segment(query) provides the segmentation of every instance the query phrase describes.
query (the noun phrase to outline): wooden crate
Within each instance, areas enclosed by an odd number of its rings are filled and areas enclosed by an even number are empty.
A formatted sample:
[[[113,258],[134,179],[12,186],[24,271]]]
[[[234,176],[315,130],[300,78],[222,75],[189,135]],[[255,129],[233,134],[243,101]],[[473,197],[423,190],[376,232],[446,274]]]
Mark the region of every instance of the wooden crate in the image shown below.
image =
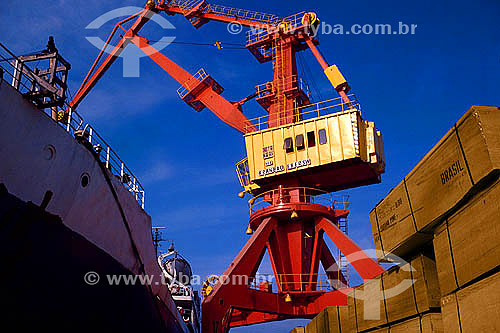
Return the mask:
[[[493,275],[444,297],[441,300],[441,304],[444,332],[451,332],[474,333],[477,332],[500,332],[500,322],[499,318],[500,310],[500,272]]]
[[[439,282],[442,295],[446,295],[484,274],[494,269],[500,265],[500,180],[496,182],[475,196],[471,201],[450,217],[435,231],[434,245]]]
[[[384,291],[386,291],[385,299],[387,311],[388,322],[390,323],[422,313],[437,309],[440,307],[440,293],[436,265],[434,260],[424,255],[419,255],[408,264],[402,267],[398,270],[390,270],[383,275]],[[393,297],[389,297],[388,292],[410,280],[414,280],[412,287]],[[411,264],[413,271],[409,268]]]
[[[367,281],[362,285],[354,289],[354,302],[356,318],[356,326],[358,331],[362,331],[382,326],[388,323],[385,304],[382,289],[382,276],[380,276]],[[376,320],[373,316],[379,317]],[[370,315],[370,319],[366,317]]]
[[[389,333],[391,332],[389,327],[383,327],[385,328],[380,328],[373,330],[369,331],[370,333],[374,332],[372,333]]]
[[[324,309],[305,326],[305,333],[328,333],[329,331],[329,319],[328,312]]]
[[[380,251],[378,257],[385,257],[386,251],[390,252],[394,249],[399,249],[398,253],[408,253],[415,244],[419,244],[426,240],[430,240],[432,237],[426,234],[419,233],[413,216],[409,199],[405,183],[401,182],[371,211],[369,216],[371,223],[376,250]]]
[[[479,185],[478,184],[494,171],[500,168],[500,108],[494,107],[473,106],[468,111],[424,157],[396,188],[395,188],[369,213],[376,246],[384,250],[384,255],[378,257],[382,259],[388,252],[404,257],[431,239],[432,229],[441,222],[445,215],[464,204]]]
[[[341,329],[341,333],[350,332],[357,332],[356,311],[355,305],[354,290],[353,290],[348,294],[347,305],[347,309],[346,309],[340,311]]]
[[[400,322],[406,319],[438,310],[440,303],[440,292],[434,260],[424,255],[419,255],[405,265],[393,268],[379,276],[354,289],[348,295],[348,305],[327,307],[305,327],[305,333],[346,333],[377,329],[377,332],[385,332],[393,322]],[[376,320],[365,319],[365,302],[367,302],[370,311],[377,310],[380,317]],[[402,291],[398,291],[394,294],[391,292],[399,286],[404,286]],[[383,292],[377,286],[383,287]],[[411,285],[411,280],[415,281]]]
[[[291,333],[305,333],[305,327],[297,326],[299,327],[296,327],[289,332]]]
[[[356,332],[354,310],[353,304],[351,307],[347,306],[331,306],[327,307],[308,323],[305,327],[303,333],[338,333],[342,332],[345,333]],[[299,327],[295,329],[300,329]]]
[[[434,260],[424,255],[419,255],[407,264],[401,267],[395,267],[384,273],[379,277],[371,280],[354,290],[355,301],[356,322],[358,331],[362,331],[379,327],[383,327],[391,323],[402,320],[406,318],[438,309],[440,305],[440,294],[436,268]],[[365,319],[365,302],[374,307],[378,307],[380,316],[378,320],[369,320]],[[364,299],[360,299],[359,291],[366,290],[367,286],[374,291],[373,300],[370,300],[369,295],[362,295]],[[373,284],[378,284],[383,286],[384,296],[380,301]],[[402,289],[400,292],[398,288]],[[413,284],[410,283],[414,280]]]
[[[469,168],[473,183],[476,184],[494,169],[499,169],[500,163],[500,134],[499,130],[500,122],[500,108],[489,106],[473,106],[467,113],[457,124],[457,133],[461,140],[463,149]]]
[[[423,315],[410,319],[394,325],[390,325],[390,333],[444,333],[441,313],[428,313]]]
[[[352,328],[346,328],[342,331],[342,320],[348,321],[350,320],[348,306],[330,306],[325,309],[328,315],[328,333],[335,333],[348,332],[352,331]]]
[[[355,332],[357,331],[356,326],[356,318],[354,306],[354,302],[349,303],[348,299],[348,306],[344,306],[338,307],[339,320],[340,324],[340,332],[343,333]],[[354,300],[350,297],[348,298],[352,300],[353,301]]]
[[[462,150],[459,137],[454,126],[438,143],[432,150],[428,152],[412,171],[405,178],[406,184],[416,225],[418,230],[423,230],[431,223],[437,219],[460,201],[473,186],[467,167],[467,162]]]

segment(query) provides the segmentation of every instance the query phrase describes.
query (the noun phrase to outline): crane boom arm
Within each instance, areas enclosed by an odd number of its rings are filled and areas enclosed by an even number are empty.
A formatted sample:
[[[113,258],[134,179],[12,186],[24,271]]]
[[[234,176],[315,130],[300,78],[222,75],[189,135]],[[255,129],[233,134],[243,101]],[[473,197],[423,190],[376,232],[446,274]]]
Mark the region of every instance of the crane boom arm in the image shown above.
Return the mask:
[[[70,103],[70,108],[75,109],[119,56],[128,44],[132,42],[183,86],[182,93],[178,90],[180,97],[187,103],[198,111],[201,111],[205,106],[223,121],[237,130],[244,133],[255,130],[255,128],[247,118],[240,110],[240,104],[236,103],[232,103],[223,98],[220,94],[223,90],[210,76],[206,75],[197,78],[186,71],[181,67],[152,47],[146,39],[137,35],[139,31],[151,18],[154,14],[153,10],[146,8],[144,10],[120,22],[116,25],[107,41],[80,87]],[[95,69],[107,46],[112,37],[119,28],[125,31],[124,35],[99,67]],[[137,19],[127,31],[120,25],[137,17]],[[70,111],[67,109],[66,114]]]
[[[194,107],[198,104],[194,102],[198,102],[209,109],[224,122],[242,133],[255,130],[255,128],[245,115],[238,109],[238,103],[231,103],[221,96],[216,83],[209,75],[197,77],[193,76],[167,57],[152,47],[144,37],[135,36],[131,38],[131,42],[137,46],[157,64],[183,86],[186,93],[185,95],[180,94],[181,98]]]
[[[78,90],[74,97],[69,104],[71,108],[76,109],[81,102],[109,68],[120,55],[123,51],[130,41],[126,38],[122,38],[98,68],[93,72],[113,36],[119,27],[120,29],[122,24],[136,17],[138,17],[130,28],[127,33],[134,34],[138,32],[150,19],[155,13],[147,9],[145,9],[140,12],[116,24],[113,30],[105,44]],[[66,110],[67,113],[70,110]]]

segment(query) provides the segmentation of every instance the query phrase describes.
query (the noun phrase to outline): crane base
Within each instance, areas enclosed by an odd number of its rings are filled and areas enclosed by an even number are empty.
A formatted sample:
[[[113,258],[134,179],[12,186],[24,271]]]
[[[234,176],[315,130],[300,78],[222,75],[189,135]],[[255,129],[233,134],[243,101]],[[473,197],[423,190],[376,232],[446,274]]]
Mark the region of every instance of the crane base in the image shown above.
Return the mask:
[[[348,211],[335,214],[322,205],[301,203],[302,206],[306,205],[307,211],[300,210],[296,211],[299,218],[291,219],[289,215],[283,215],[283,211],[269,210],[265,212],[257,211],[259,223],[254,233],[202,304],[202,319],[203,332],[227,332],[229,328],[292,318],[312,318],[327,306],[347,304],[347,294],[351,291],[334,258],[323,239],[323,234],[327,234],[364,280],[368,280],[381,274],[383,270],[374,260],[370,258],[348,237],[337,227],[335,216],[347,215]],[[256,284],[256,273],[267,250],[273,269],[276,287],[272,287],[268,282]],[[320,261],[325,269],[326,279],[320,279],[318,271]],[[316,216],[310,215],[316,208]]]

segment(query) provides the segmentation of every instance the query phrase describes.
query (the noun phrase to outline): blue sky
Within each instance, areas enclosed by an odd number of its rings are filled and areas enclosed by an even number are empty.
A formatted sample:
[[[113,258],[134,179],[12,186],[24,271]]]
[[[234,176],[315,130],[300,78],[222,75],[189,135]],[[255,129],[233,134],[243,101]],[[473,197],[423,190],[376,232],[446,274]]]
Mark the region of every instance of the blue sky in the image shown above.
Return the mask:
[[[459,1],[352,1],[348,2],[316,1],[313,6],[297,0],[260,2],[234,1],[224,3],[220,0],[214,3],[272,13],[283,17],[304,10],[316,11],[323,22],[349,27],[354,24],[418,24],[416,35],[320,35],[320,49],[328,61],[340,67],[362,104],[364,118],[375,122],[384,135],[387,168],[381,184],[346,191],[351,197],[350,236],[364,248],[373,248],[368,212],[418,161],[471,105],[500,105],[500,29],[498,23],[500,4],[497,0]],[[211,273],[222,274],[247,240],[246,229],[248,218],[246,201],[236,197],[240,190],[233,164],[245,156],[242,135],[225,125],[207,110],[197,113],[182,102],[175,93],[179,85],[149,59],[142,58],[140,78],[122,78],[122,62],[120,58],[80,106],[79,113],[90,121],[140,179],[146,190],[146,208],[156,226],[167,226],[166,238],[174,240],[177,248],[191,261],[194,272],[203,276]],[[116,1],[77,0],[41,1],[26,0],[22,2],[4,2],[0,11],[0,41],[17,54],[43,49],[48,35],[53,35],[60,52],[73,66],[70,75],[70,89],[75,92],[98,51],[84,37],[97,35],[104,39],[116,21],[110,22],[97,31],[84,29],[90,22],[106,12],[124,6],[142,6],[143,2],[134,0]],[[223,95],[230,100],[238,100],[252,93],[254,86],[272,79],[270,64],[260,65],[248,51],[181,45],[169,45],[162,52],[192,73],[203,67],[227,90]],[[184,42],[211,43],[215,42],[244,43],[244,35],[230,35],[222,23],[209,23],[197,31],[182,17],[166,17],[177,29],[164,32],[153,22],[144,28],[142,35],[156,41],[166,34]],[[302,55],[313,75],[309,78],[318,88],[314,97],[332,98],[335,94],[310,52],[306,50]],[[304,320],[284,322],[235,330],[241,332],[286,332]],[[250,115],[265,114],[253,102],[246,109]]]

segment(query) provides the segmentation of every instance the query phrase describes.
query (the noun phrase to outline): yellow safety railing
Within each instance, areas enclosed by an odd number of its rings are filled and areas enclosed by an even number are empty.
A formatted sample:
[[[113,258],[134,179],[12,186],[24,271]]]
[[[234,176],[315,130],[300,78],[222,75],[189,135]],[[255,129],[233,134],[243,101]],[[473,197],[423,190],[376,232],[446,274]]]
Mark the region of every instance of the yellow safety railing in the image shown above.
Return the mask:
[[[331,279],[327,274],[322,274],[318,273],[310,274],[304,273],[306,274],[278,274],[277,279],[278,288],[282,292],[293,292],[322,291],[331,291],[347,287],[345,284],[340,281],[335,279]]]
[[[323,291],[327,292],[348,287],[344,283],[336,279],[331,279],[326,273],[318,273],[310,274],[306,273],[302,274],[293,274],[278,274],[276,282],[274,274],[267,274],[257,275],[253,278],[249,280],[247,284],[250,289],[258,290],[268,292],[296,292],[319,291]]]
[[[243,9],[234,8],[226,6],[210,4],[206,4],[206,7],[202,9],[204,12],[234,18],[242,18],[265,24],[273,25],[281,21],[281,18],[275,15],[261,12]],[[169,6],[178,8],[187,11],[191,10],[205,0],[174,0],[169,3]]]
[[[250,215],[258,210],[266,207],[289,203],[309,203],[320,204],[336,210],[347,210],[350,204],[348,195],[344,195],[332,194],[322,190],[306,187],[289,187],[285,188],[273,189],[260,194],[249,201],[249,211]]]
[[[236,170],[238,177],[239,180],[242,187],[246,187],[253,183],[252,182],[250,178],[250,175],[248,163],[248,158],[245,158],[236,164]]]
[[[247,45],[255,43],[266,38],[270,34],[276,33],[280,29],[286,33],[292,33],[296,29],[302,25],[302,19],[306,13],[303,11],[298,13],[294,14],[283,19],[276,17],[273,19],[272,26],[264,29],[252,29],[247,32],[246,41]]]
[[[258,98],[263,97],[268,94],[275,94],[278,90],[282,91],[286,89],[286,87],[297,87],[305,92],[307,96],[310,96],[310,91],[309,87],[301,77],[300,79],[297,75],[293,75],[282,79],[278,79],[278,83],[272,82],[268,82],[255,86],[255,88],[258,94],[257,96]]]
[[[300,119],[303,120],[315,118],[335,113],[350,112],[356,111],[357,112],[361,112],[361,107],[354,93],[347,96],[349,99],[349,103],[346,103],[341,97],[330,99],[323,101],[299,107],[296,107],[292,110],[280,111],[277,118],[273,121],[278,124],[282,124],[289,114],[300,115]],[[268,127],[269,115],[265,115],[257,118],[249,119],[246,127],[244,132],[248,133],[257,130],[257,131],[269,128]]]
[[[185,97],[197,84],[203,80],[208,76],[204,69],[202,68],[194,75],[180,87],[176,90],[181,99]]]

